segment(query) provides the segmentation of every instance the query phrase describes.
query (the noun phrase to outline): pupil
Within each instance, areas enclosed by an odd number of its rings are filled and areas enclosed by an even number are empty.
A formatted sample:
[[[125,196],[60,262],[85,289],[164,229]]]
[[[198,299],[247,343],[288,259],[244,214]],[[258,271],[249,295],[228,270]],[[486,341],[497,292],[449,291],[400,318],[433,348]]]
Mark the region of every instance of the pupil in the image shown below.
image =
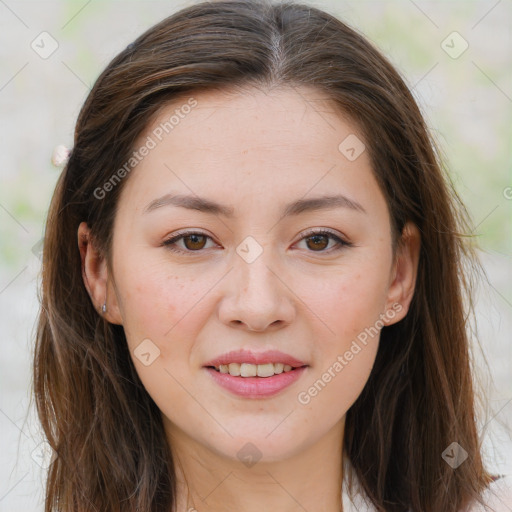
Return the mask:
[[[186,238],[193,241],[192,242],[192,243],[194,246],[192,249],[198,249],[202,248],[201,246],[201,242],[197,242],[199,241],[197,240],[205,237],[202,235],[198,235],[194,234],[192,235],[188,235]],[[195,246],[195,245],[195,244],[199,244],[199,247]]]
[[[315,244],[319,244],[318,239],[324,239],[324,242],[326,242],[325,241],[327,237],[324,235],[312,235],[314,236],[310,237],[310,240],[315,240],[314,243]],[[325,248],[325,243],[322,245],[324,246],[319,248]],[[320,243],[321,245],[321,240]]]

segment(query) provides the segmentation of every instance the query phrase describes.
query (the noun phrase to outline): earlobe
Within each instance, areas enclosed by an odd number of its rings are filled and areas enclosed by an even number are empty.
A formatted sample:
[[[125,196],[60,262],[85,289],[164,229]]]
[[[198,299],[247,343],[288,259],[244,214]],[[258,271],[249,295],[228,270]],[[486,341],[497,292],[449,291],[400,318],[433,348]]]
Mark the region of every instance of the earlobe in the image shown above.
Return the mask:
[[[110,292],[111,286],[109,280],[108,270],[106,260],[94,243],[90,230],[86,222],[82,222],[79,226],[77,235],[81,261],[82,277],[86,288],[96,311],[108,321],[112,323],[121,324],[119,310],[115,294]]]
[[[397,322],[406,316],[414,294],[418,270],[421,242],[421,236],[418,228],[413,222],[408,222],[404,227],[402,233],[401,240],[399,241],[391,275],[391,281],[389,286],[386,307],[386,311],[393,310],[397,313],[393,314],[391,319],[386,322],[386,326]]]

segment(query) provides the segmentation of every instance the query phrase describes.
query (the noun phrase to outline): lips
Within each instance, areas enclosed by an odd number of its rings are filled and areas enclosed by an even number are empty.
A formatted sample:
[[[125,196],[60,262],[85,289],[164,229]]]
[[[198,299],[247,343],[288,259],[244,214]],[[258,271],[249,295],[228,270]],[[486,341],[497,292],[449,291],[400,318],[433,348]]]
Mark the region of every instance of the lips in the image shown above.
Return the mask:
[[[256,399],[268,398],[277,394],[298,380],[310,366],[300,360],[282,352],[273,350],[258,353],[245,350],[239,350],[224,354],[206,363],[204,367],[214,382],[231,393],[240,397]],[[235,369],[240,367],[240,373],[230,374],[228,368],[232,369],[234,365]],[[244,367],[254,373],[244,375]],[[273,374],[276,369],[282,370],[281,372]],[[253,372],[257,367],[257,373]],[[271,367],[275,370],[270,372]],[[262,374],[261,369],[265,370]]]
[[[247,363],[255,365],[261,365],[269,363],[280,363],[291,366],[293,368],[299,368],[308,364],[288,354],[275,350],[271,350],[263,352],[255,352],[248,350],[243,349],[229,352],[207,362],[202,366],[209,367],[220,367],[220,365],[228,365],[231,363],[239,363],[237,364]]]

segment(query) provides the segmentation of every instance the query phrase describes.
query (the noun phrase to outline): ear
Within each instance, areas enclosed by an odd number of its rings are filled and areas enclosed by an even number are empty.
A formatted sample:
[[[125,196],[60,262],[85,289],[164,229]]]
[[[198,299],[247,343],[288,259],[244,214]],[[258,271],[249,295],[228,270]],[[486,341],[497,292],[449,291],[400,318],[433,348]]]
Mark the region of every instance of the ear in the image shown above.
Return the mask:
[[[386,312],[388,312],[383,319],[385,325],[390,325],[399,321],[405,317],[409,309],[414,293],[418,267],[421,242],[421,236],[419,230],[415,224],[411,222],[407,222],[404,227],[396,250],[396,254],[391,274],[386,304]]]
[[[83,281],[93,304],[98,313],[111,323],[122,325],[122,320],[112,280],[108,273],[108,269],[106,260],[100,252],[94,245],[94,242],[91,236],[90,229],[86,223],[82,222],[79,226],[78,231],[78,243],[81,259],[81,265]],[[104,314],[102,310],[104,303],[106,306],[106,311]]]

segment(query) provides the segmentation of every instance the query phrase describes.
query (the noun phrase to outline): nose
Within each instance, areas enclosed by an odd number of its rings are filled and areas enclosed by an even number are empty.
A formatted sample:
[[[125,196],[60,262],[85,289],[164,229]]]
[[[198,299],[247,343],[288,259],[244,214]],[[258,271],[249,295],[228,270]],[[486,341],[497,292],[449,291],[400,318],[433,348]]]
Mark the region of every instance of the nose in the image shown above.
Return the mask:
[[[281,329],[292,322],[295,314],[294,295],[287,278],[277,265],[266,261],[265,250],[255,261],[248,263],[235,254],[235,268],[229,274],[225,292],[220,303],[218,312],[220,320],[225,324],[233,327],[258,332]]]

